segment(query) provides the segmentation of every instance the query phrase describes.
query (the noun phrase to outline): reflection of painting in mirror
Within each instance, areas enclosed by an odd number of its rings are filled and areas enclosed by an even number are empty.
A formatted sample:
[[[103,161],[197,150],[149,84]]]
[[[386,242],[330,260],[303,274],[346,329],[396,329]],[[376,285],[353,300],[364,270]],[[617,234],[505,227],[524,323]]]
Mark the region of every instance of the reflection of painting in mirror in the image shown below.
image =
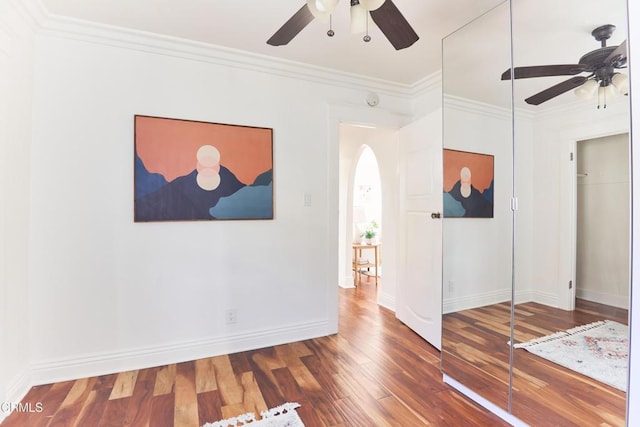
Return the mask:
[[[443,197],[444,217],[493,218],[494,163],[493,156],[489,155],[445,149],[443,153]]]

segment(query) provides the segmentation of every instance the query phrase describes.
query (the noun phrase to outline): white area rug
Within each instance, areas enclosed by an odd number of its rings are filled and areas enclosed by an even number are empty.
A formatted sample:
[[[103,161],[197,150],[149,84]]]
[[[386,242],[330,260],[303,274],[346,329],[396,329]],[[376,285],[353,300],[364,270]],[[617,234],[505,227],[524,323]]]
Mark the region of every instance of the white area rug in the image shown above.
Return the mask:
[[[612,321],[606,320],[585,325],[522,343],[515,344],[513,348],[522,348],[538,356],[612,386],[626,392],[627,380],[628,354],[628,326]]]
[[[261,419],[257,420],[254,413],[247,413],[236,417],[210,423],[206,423],[201,427],[240,427],[244,426],[253,427],[305,427],[302,421],[299,417],[295,409],[301,406],[297,403],[286,403],[277,407],[261,412]]]

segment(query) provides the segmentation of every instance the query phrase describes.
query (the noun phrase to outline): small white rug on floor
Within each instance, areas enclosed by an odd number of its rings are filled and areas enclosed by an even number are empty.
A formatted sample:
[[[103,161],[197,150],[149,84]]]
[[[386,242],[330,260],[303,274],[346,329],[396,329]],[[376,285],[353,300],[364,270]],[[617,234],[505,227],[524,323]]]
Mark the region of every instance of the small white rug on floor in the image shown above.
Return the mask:
[[[297,403],[289,403],[289,402],[272,409],[261,412],[261,419],[257,420],[254,413],[247,413],[236,417],[210,423],[206,423],[201,427],[240,427],[244,426],[253,427],[305,427],[302,421],[299,417],[295,409],[301,406]]]
[[[522,348],[538,356],[585,375],[626,392],[627,380],[628,354],[628,326],[609,320],[605,320],[577,327],[523,343],[514,344],[514,348]]]

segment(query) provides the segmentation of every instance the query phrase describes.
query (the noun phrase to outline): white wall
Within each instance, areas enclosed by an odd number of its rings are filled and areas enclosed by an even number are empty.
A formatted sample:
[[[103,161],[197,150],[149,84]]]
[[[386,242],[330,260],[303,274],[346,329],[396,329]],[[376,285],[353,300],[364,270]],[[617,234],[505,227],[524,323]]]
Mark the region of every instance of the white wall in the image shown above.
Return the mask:
[[[0,190],[1,196],[0,223],[0,402],[16,402],[28,389],[29,349],[29,327],[30,319],[28,303],[28,247],[30,202],[29,161],[31,130],[33,47],[34,31],[33,24],[21,6],[11,1],[0,1]],[[0,421],[7,415],[0,408]]]
[[[181,55],[169,50],[115,43],[99,37],[78,40],[69,33],[53,32],[39,36],[35,80],[32,176],[31,304],[34,381],[38,383],[220,354],[337,332],[337,205],[338,148],[333,145],[332,105],[361,105],[366,93],[359,87],[348,89],[313,79],[290,78],[279,72],[236,67],[207,52]],[[274,128],[274,221],[133,223],[133,114],[142,114]],[[389,110],[410,110],[408,101],[388,95],[380,98]],[[225,326],[223,312],[229,308],[238,309],[238,324]],[[312,196],[312,207],[303,206],[305,192]]]

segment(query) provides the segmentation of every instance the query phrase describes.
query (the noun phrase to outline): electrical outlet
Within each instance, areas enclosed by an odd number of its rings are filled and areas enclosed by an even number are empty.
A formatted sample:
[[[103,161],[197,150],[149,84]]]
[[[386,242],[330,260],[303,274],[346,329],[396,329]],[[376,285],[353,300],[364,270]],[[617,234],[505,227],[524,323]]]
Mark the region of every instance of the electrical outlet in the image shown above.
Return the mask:
[[[454,282],[453,280],[449,280],[448,285],[448,290],[449,292],[453,292],[454,290]]]
[[[237,310],[235,309],[227,309],[225,313],[225,324],[230,325],[228,324],[233,324],[237,323],[238,320],[237,315]]]

